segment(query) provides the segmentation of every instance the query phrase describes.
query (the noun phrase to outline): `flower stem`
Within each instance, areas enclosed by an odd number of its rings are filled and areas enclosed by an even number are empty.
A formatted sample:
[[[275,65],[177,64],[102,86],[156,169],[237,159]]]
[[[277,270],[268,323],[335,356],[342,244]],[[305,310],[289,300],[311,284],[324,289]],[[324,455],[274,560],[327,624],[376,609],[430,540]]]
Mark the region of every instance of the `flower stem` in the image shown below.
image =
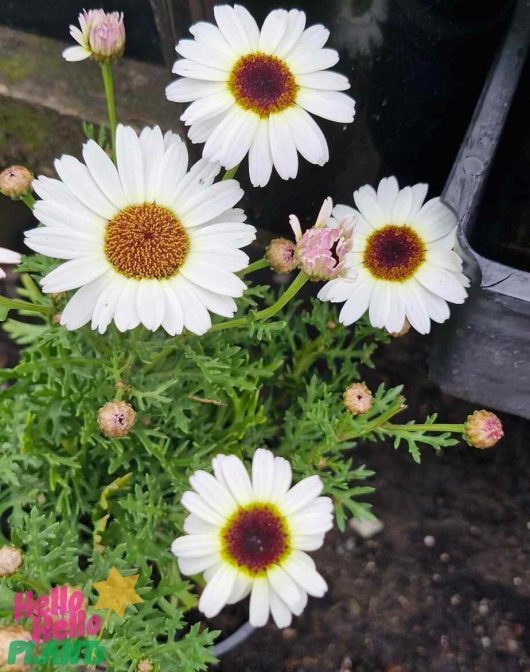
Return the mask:
[[[269,307],[255,313],[253,319],[259,321],[264,321],[269,319],[278,313],[301,289],[305,285],[309,278],[303,271],[300,271],[286,291],[280,296],[276,302]],[[228,329],[243,327],[251,323],[251,318],[247,317],[244,317],[233,320],[219,323],[212,326],[208,333],[216,332]]]
[[[11,299],[4,296],[0,296],[0,304],[9,308],[28,311],[35,312],[43,314],[48,314],[53,312],[53,307],[49,306],[42,306],[34,304],[33,303],[18,299]]]
[[[402,425],[390,423],[384,423],[381,428],[387,431],[399,430],[412,431],[427,431],[448,432],[463,433],[465,428],[464,424],[404,424]]]
[[[262,258],[252,263],[247,267],[239,272],[238,273],[238,277],[243,277],[249,274],[269,266],[269,262],[266,258]]]
[[[20,197],[20,200],[24,202],[30,210],[34,210],[33,209],[35,203],[35,199],[32,194],[28,193]]]
[[[239,164],[228,170],[227,169],[222,179],[222,181],[226,180],[231,179],[235,176],[239,167]]]
[[[107,105],[111,138],[111,146],[113,159],[115,159],[116,153],[116,131],[117,121],[115,104],[113,80],[112,69],[111,65],[107,63],[100,63],[103,80]]]

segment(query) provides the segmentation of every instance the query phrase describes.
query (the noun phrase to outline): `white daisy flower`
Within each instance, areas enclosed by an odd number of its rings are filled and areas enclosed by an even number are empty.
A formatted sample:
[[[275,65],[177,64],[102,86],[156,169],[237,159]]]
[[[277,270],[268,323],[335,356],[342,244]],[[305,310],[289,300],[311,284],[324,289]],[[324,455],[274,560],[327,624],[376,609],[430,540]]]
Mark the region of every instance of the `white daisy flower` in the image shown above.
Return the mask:
[[[183,77],[166,88],[167,99],[177,102],[192,102],[181,118],[190,129],[189,136],[193,143],[205,143],[203,157],[220,163],[227,169],[237,166],[248,153],[250,178],[254,186],[265,186],[269,181],[273,166],[283,179],[295,178],[298,171],[298,153],[313,164],[324,165],[329,159],[327,141],[311,114],[341,123],[352,123],[355,110],[354,100],[342,92],[350,87],[347,77],[327,70],[338,62],[339,56],[335,50],[324,47],[330,32],[320,24],[305,29],[306,17],[304,11],[279,9],[271,12],[260,29],[251,14],[242,5],[214,7],[216,26],[201,21],[190,28],[194,40],[180,40],[175,49],[183,58],[176,61],[172,72]]]
[[[0,248],[0,264],[16,264],[20,263],[21,259],[21,255],[18,253],[5,248]],[[0,267],[0,280],[6,277],[5,271]]]
[[[60,181],[41,176],[32,185],[42,200],[36,202],[33,213],[43,226],[26,233],[26,244],[36,252],[67,261],[47,275],[41,282],[44,292],[61,292],[80,288],[68,303],[61,316],[61,324],[70,329],[76,329],[91,321],[92,328],[104,333],[112,319],[121,332],[142,324],[152,332],[161,326],[171,335],[180,334],[184,328],[199,335],[211,327],[210,312],[231,318],[236,310],[234,298],[242,295],[245,285],[235,273],[248,266],[248,256],[238,248],[248,245],[255,237],[255,228],[244,223],[245,216],[242,210],[232,208],[244,194],[236,180],[213,182],[221,167],[201,160],[188,171],[188,156],[185,144],[176,134],[169,132],[164,136],[158,127],[144,129],[139,137],[132,128],[119,125],[117,129],[117,167],[97,143],[88,140],[83,149],[84,164],[68,155],[54,162]]]
[[[429,333],[431,320],[444,323],[450,313],[447,302],[463,303],[467,295],[468,280],[462,273],[462,260],[454,251],[457,220],[453,212],[436,197],[424,203],[429,185],[420,184],[400,190],[395,176],[380,180],[377,192],[370,186],[363,186],[353,194],[357,210],[346,205],[336,205],[332,214],[337,218],[355,214],[356,224],[353,235],[352,268],[357,272],[357,277],[334,279],[327,283],[318,294],[320,300],[344,303],[338,319],[347,326],[359,319],[367,310],[372,325],[397,333],[403,328],[406,318],[419,333]]]
[[[359,55],[369,55],[380,48],[383,42],[383,35],[380,25],[387,21],[388,9],[388,0],[350,0],[344,3],[334,22],[334,40],[336,45],[346,49],[351,57],[355,58]]]
[[[323,486],[319,476],[312,476],[304,479],[291,488],[291,468],[289,462],[267,450],[259,449],[254,454],[251,479],[241,459],[233,455],[219,455],[213,460],[214,476],[204,471],[196,471],[189,481],[194,490],[183,494],[182,504],[190,513],[183,524],[186,535],[178,538],[172,543],[172,551],[177,557],[180,570],[186,575],[204,574],[207,584],[200,597],[199,608],[209,619],[218,614],[226,604],[236,603],[250,594],[249,621],[255,627],[265,626],[270,613],[278,627],[288,627],[293,615],[301,614],[306,605],[308,596],[321,597],[328,591],[326,583],[305,551],[314,551],[322,546],[325,534],[333,525],[332,502],[330,498],[320,496]]]

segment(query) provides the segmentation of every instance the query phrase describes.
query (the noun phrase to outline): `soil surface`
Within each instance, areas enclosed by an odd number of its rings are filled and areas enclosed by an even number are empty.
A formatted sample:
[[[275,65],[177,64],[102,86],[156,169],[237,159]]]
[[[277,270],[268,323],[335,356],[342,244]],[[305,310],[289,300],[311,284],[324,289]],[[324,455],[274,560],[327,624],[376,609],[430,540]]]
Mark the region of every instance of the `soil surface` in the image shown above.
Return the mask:
[[[311,599],[303,616],[294,620],[291,628],[280,631],[271,625],[254,633],[242,646],[222,658],[218,672],[517,672],[530,672],[530,528],[529,453],[526,439],[530,423],[504,414],[505,439],[493,449],[482,451],[458,445],[439,455],[425,449],[421,465],[416,465],[405,451],[395,451],[390,445],[371,444],[358,447],[355,457],[375,470],[374,512],[384,523],[384,530],[367,541],[350,529],[344,534],[335,531],[327,536],[325,547],[313,556],[329,585],[329,593],[321,600]],[[429,339],[410,334],[385,348],[377,369],[366,374],[372,384],[382,379],[391,384],[404,383],[409,409],[402,417],[420,418],[436,410],[443,421],[458,422],[474,409],[460,400],[443,395],[426,379]],[[229,634],[245,621],[247,603],[227,610],[213,623]]]

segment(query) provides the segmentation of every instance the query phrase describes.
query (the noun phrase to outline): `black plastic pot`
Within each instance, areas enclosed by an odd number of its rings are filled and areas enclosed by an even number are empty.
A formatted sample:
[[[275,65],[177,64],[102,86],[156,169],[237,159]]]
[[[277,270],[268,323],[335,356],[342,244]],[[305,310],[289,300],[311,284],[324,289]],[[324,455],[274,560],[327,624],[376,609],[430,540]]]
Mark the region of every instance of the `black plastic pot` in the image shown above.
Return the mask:
[[[488,202],[488,193],[496,187],[499,179],[487,180],[495,174],[494,157],[511,121],[508,114],[519,84],[530,42],[530,0],[519,0],[504,43],[494,63],[444,190],[444,201],[456,211],[459,223],[459,241],[467,263],[466,273],[472,278],[473,286],[469,300],[455,311],[451,321],[438,330],[431,365],[431,375],[444,391],[475,403],[530,418],[530,273],[523,268],[517,268],[497,260],[501,256],[494,241],[500,241],[505,223],[499,216],[492,226],[480,205]],[[527,98],[524,116],[528,128],[528,106]],[[489,245],[482,244],[489,239]]]

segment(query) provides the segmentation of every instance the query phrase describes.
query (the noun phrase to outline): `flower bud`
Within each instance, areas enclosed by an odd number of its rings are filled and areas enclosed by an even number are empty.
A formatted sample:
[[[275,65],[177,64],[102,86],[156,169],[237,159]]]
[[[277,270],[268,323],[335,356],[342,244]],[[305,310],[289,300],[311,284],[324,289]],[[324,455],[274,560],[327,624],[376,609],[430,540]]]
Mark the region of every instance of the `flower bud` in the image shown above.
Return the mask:
[[[20,653],[13,664],[8,664],[9,651],[11,643],[17,641],[21,641],[30,642],[32,637],[30,633],[22,627],[17,625],[13,625],[0,628],[0,670],[3,672],[29,672],[32,666],[23,664],[25,652]]]
[[[127,435],[133,427],[136,421],[136,414],[131,405],[123,401],[113,401],[107,403],[98,410],[98,425],[103,434],[109,437],[122,437]]]
[[[354,415],[361,415],[367,413],[371,408],[373,404],[373,398],[370,389],[363,383],[354,383],[348,387],[344,393],[344,403],[347,409]]]
[[[137,668],[138,672],[152,672],[153,668],[153,665],[151,660],[149,659],[145,659],[141,661],[138,664]]]
[[[26,167],[19,165],[15,165],[7,168],[0,173],[0,193],[12,199],[17,199],[30,193],[33,180],[33,175]]]
[[[0,577],[3,577],[11,575],[18,571],[22,564],[22,557],[19,550],[12,546],[5,545],[5,546],[0,547]]]
[[[278,238],[272,240],[266,251],[266,257],[271,268],[278,273],[287,273],[292,271],[296,268],[298,264],[296,256],[296,244],[289,240],[284,238]]]
[[[411,327],[410,323],[406,317],[402,329],[397,332],[389,332],[391,336],[396,337],[400,337],[404,336],[410,331]]]
[[[78,61],[88,58],[92,58],[99,62],[112,63],[123,55],[125,44],[125,30],[123,18],[123,13],[115,12],[106,12],[102,9],[84,10],[79,16],[79,27],[70,25],[70,33],[78,44],[65,50],[62,56],[68,61]]]
[[[489,448],[495,445],[504,435],[502,424],[500,420],[494,413],[484,410],[477,410],[468,416],[464,428],[464,438],[469,445],[481,449]]]

